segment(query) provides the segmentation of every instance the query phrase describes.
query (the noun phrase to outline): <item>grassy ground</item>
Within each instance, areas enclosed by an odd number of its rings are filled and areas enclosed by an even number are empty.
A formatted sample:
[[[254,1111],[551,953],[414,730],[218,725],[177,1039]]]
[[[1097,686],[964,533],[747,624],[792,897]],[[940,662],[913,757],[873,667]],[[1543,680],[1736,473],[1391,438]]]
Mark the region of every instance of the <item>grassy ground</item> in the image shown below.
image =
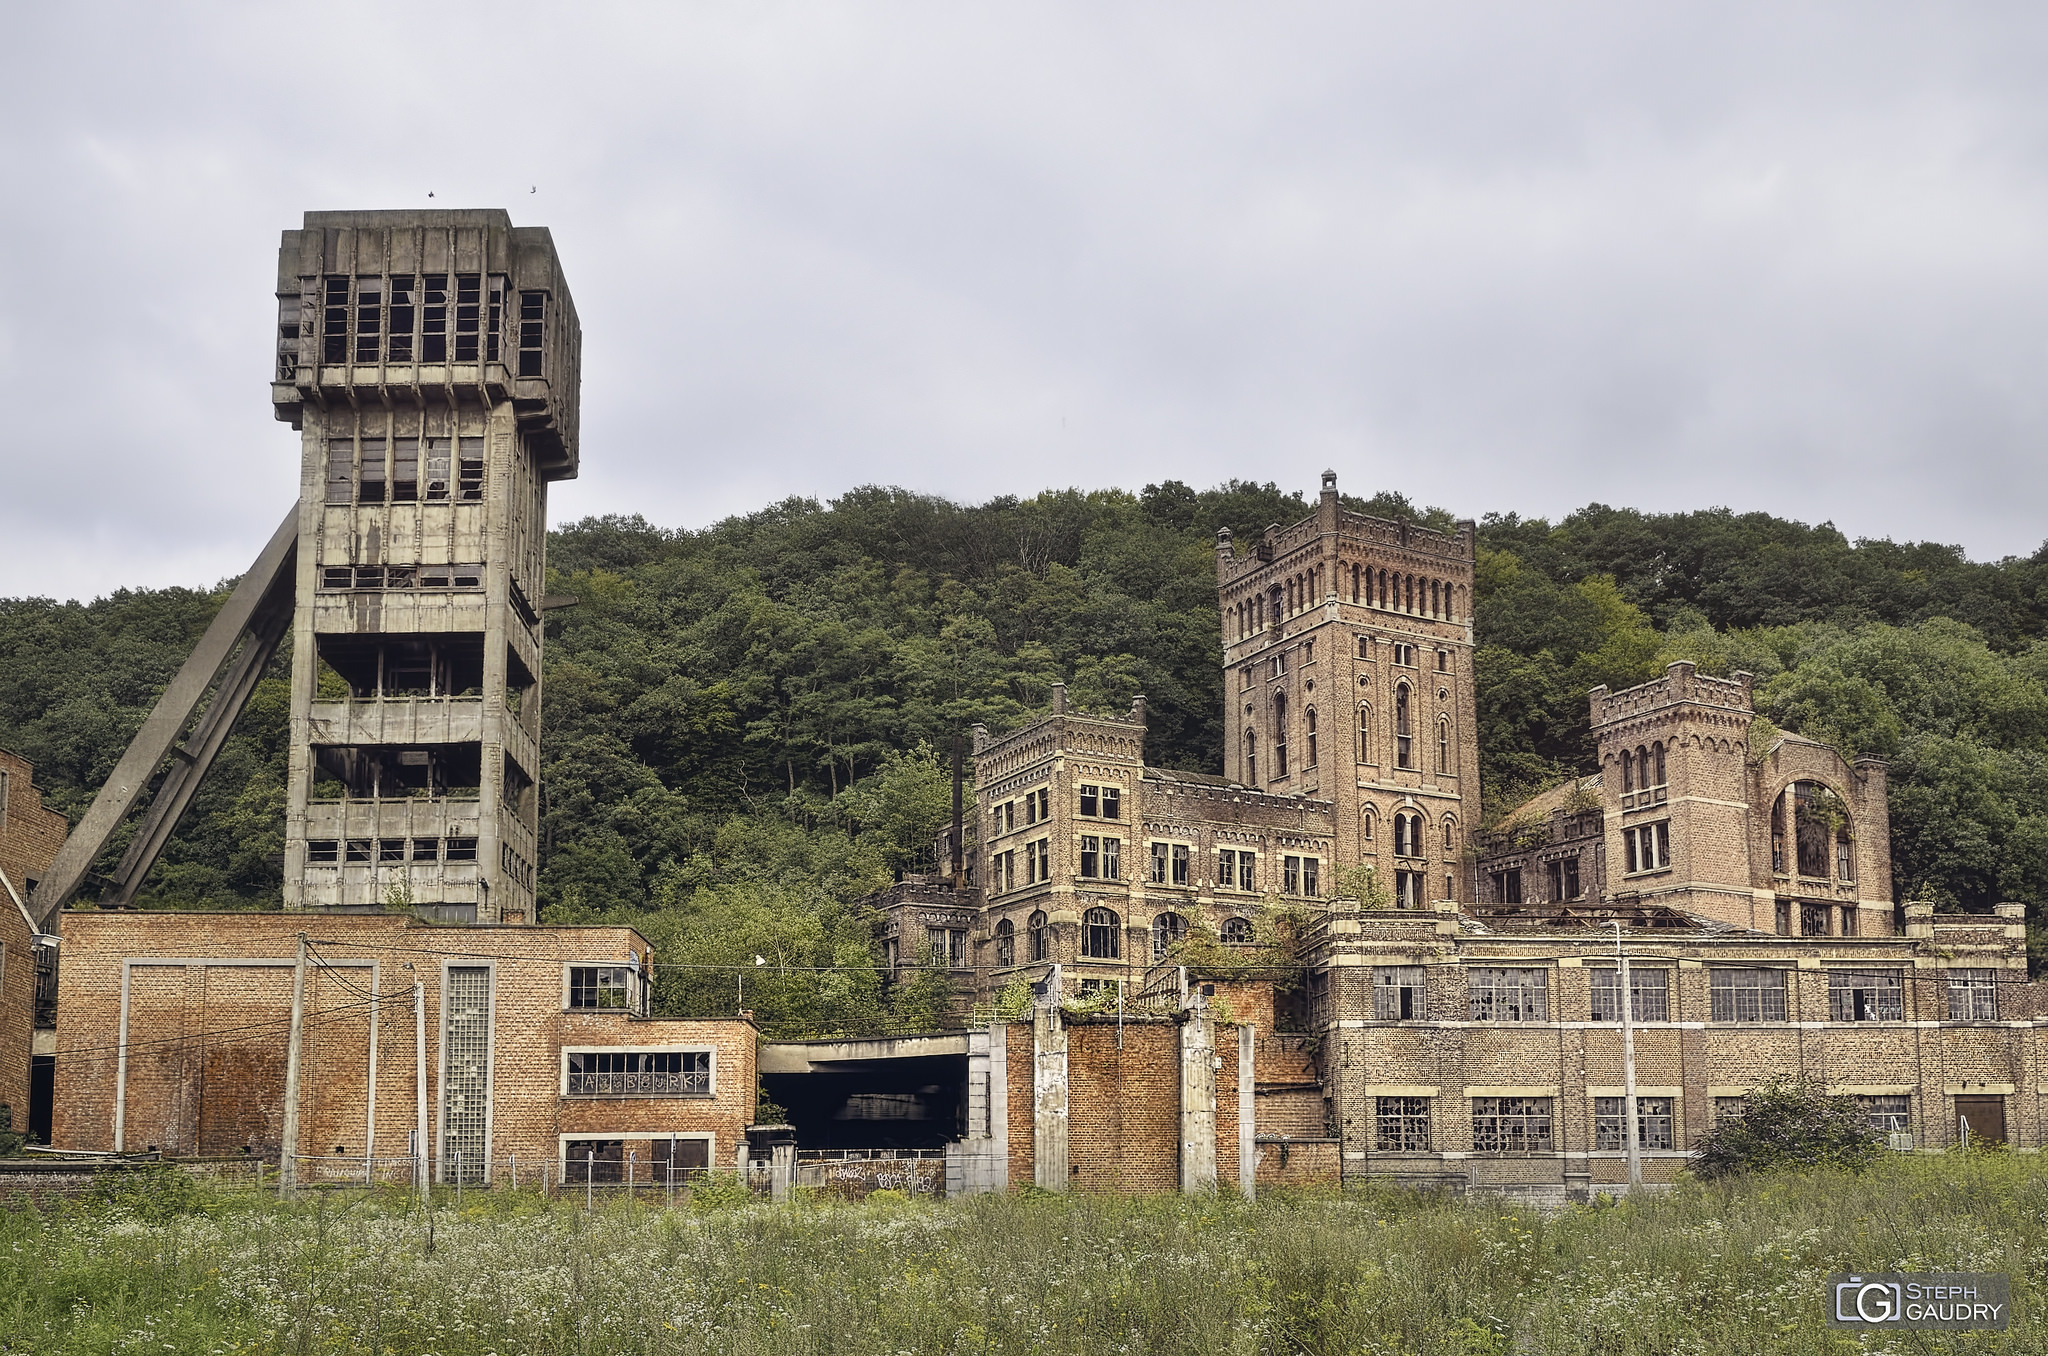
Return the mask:
[[[440,1201],[430,1215],[392,1194],[309,1194],[287,1208],[255,1195],[207,1196],[186,1185],[149,1185],[40,1214],[20,1207],[0,1214],[0,1351],[48,1353],[579,1353],[1091,1353],[1576,1353],[1938,1351],[2048,1352],[2041,1271],[2048,1260],[2048,1161],[1980,1153],[1965,1157],[1893,1156],[1868,1176],[1777,1176],[1727,1188],[1690,1187],[1638,1203],[1546,1213],[1386,1192],[1274,1199],[978,1198],[960,1202],[801,1203],[785,1208],[710,1199],[674,1212],[619,1201],[593,1211],[510,1192]],[[1823,1277],[1835,1269],[2008,1271],[2014,1279],[2015,1323],[2006,1335],[1899,1334],[1866,1348],[1822,1326]]]

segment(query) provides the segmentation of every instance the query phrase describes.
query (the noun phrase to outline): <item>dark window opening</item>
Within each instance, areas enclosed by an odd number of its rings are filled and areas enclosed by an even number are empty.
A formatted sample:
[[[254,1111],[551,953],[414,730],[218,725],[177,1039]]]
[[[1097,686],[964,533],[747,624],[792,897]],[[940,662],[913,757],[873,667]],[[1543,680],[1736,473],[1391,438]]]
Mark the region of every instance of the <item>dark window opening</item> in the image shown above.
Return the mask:
[[[1639,1149],[1668,1150],[1675,1147],[1673,1112],[1673,1099],[1668,1097],[1637,1096],[1637,1140]],[[1622,1097],[1597,1097],[1595,1101],[1595,1150],[1622,1150],[1626,1139],[1626,1099]]]
[[[318,637],[319,658],[347,684],[351,698],[362,700],[480,695],[484,677],[483,636],[473,633],[446,633],[393,637],[323,634]]]
[[[1430,1099],[1426,1097],[1396,1096],[1375,1098],[1374,1145],[1376,1152],[1428,1152],[1430,1148]]]
[[[450,837],[445,840],[445,860],[449,863],[474,863],[477,859],[478,839],[471,837]]]
[[[1631,1019],[1635,1021],[1665,1021],[1669,1019],[1669,971],[1659,968],[1630,966]],[[1604,968],[1591,970],[1591,1020],[1598,1022],[1618,1022],[1620,1018],[1618,968]]]
[[[417,289],[417,280],[412,277],[394,277],[387,280],[390,291],[387,343],[387,358],[391,363],[409,363],[413,361]]]
[[[545,294],[538,291],[523,291],[520,295],[520,346],[518,375],[522,377],[539,377],[543,375],[543,361]]]
[[[307,840],[308,861],[317,864],[332,864],[339,862],[339,840]]]
[[[357,279],[355,343],[355,362],[362,364],[374,364],[379,360],[381,344],[382,279],[373,277]]]
[[[475,363],[479,356],[479,337],[482,320],[481,276],[473,274],[457,275],[455,293],[455,339],[454,362]]]
[[[996,964],[1001,967],[1008,967],[1015,964],[1015,927],[1010,919],[1002,919],[997,924],[995,930],[995,944]]]
[[[367,504],[382,504],[386,498],[386,440],[382,435],[362,437],[359,502]]]
[[[1047,915],[1041,911],[1031,913],[1027,925],[1030,939],[1031,957],[1032,961],[1045,961],[1051,959],[1051,939]]]
[[[348,279],[344,277],[330,277],[326,280],[322,332],[322,362],[330,364],[340,364],[347,361],[348,310]]]
[[[1374,1016],[1376,1020],[1423,1020],[1426,1016],[1426,991],[1424,966],[1379,966],[1374,970]]]
[[[393,503],[416,502],[418,498],[419,460],[419,439],[415,437],[399,437],[392,440],[392,473],[390,498]]]
[[[1082,954],[1084,958],[1113,960],[1121,958],[1121,930],[1119,918],[1113,911],[1102,908],[1093,908],[1084,915]]]
[[[1234,916],[1225,920],[1222,926],[1220,934],[1222,942],[1227,945],[1252,945],[1255,940],[1254,928],[1248,919]]]
[[[475,502],[482,500],[485,466],[484,438],[480,436],[462,436],[458,442],[459,499],[465,502]]]
[[[421,298],[421,361],[429,363],[442,363],[447,361],[448,307],[448,275],[429,275],[422,279]]]
[[[1169,912],[1158,915],[1154,920],[1151,932],[1152,948],[1152,960],[1156,963],[1164,960],[1184,941],[1188,927],[1187,920],[1179,914]]]
[[[445,796],[476,797],[481,787],[481,747],[476,744],[439,744],[413,747],[374,746],[370,747],[318,746],[315,751],[317,772],[339,783],[339,799],[400,799]]]

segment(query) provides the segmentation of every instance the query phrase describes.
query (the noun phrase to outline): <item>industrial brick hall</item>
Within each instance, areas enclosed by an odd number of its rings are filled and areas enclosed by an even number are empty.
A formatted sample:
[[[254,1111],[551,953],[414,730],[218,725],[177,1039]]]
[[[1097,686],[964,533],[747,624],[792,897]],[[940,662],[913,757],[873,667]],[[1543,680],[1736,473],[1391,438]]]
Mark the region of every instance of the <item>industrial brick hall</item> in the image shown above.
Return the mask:
[[[766,1039],[740,998],[722,1016],[665,1017],[652,997],[663,956],[632,926],[557,924],[539,904],[543,657],[546,565],[549,486],[578,475],[581,326],[552,237],[499,211],[308,212],[278,250],[272,411],[296,436],[300,494],[75,827],[44,807],[29,763],[0,751],[0,1096],[16,1124],[63,1152],[263,1161],[288,1182],[367,1180],[674,1189],[707,1172],[740,1172],[767,1188],[1231,1192],[1376,1179],[1560,1201],[1673,1178],[1705,1134],[1758,1086],[1800,1078],[1854,1099],[1897,1151],[1940,1150],[1968,1138],[2039,1149],[2048,994],[2029,978],[2022,906],[1944,913],[1894,890],[1886,764],[1760,722],[1749,674],[1714,677],[1683,661],[1642,685],[1585,695],[1596,769],[1482,822],[1473,522],[1443,529],[1351,511],[1326,472],[1311,514],[1247,540],[1217,532],[1215,678],[1223,700],[1223,765],[1198,773],[1147,764],[1148,706],[1083,711],[1064,687],[1011,729],[975,726],[956,754],[956,812],[935,860],[874,897],[884,980],[943,963],[953,1015],[930,1031],[803,1041]],[[281,912],[137,910],[135,896],[263,672],[290,638],[290,713]]]

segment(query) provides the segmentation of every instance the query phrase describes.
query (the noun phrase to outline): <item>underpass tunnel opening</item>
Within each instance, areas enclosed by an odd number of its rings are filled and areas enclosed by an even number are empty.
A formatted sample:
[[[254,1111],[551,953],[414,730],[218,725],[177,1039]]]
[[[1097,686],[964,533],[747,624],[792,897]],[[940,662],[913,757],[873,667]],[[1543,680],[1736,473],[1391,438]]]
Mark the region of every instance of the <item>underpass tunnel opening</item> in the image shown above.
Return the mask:
[[[760,1080],[767,1098],[786,1109],[800,1149],[935,1149],[965,1137],[966,1126],[968,1061],[965,1055],[942,1055],[848,1062],[812,1072],[763,1074]]]

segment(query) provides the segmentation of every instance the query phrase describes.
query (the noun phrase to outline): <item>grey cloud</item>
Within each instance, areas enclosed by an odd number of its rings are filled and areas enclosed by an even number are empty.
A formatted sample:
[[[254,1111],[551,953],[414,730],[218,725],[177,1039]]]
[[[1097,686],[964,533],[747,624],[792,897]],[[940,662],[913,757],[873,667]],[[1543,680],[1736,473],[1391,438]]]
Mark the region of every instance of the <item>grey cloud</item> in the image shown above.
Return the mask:
[[[693,527],[780,497],[885,481],[970,499],[1048,487],[1253,476],[1307,489],[1327,463],[1361,492],[1387,485],[1467,513],[1560,514],[1593,499],[1660,510],[1726,504],[1836,523],[1850,534],[1959,541],[1977,558],[2033,551],[2043,538],[2048,191],[2043,14],[2023,5],[901,6],[488,7],[473,30],[445,11],[370,5],[320,29],[276,8],[45,7],[19,15],[0,90],[8,290],[1,303],[0,592],[87,596],[124,584],[209,583],[244,566],[295,492],[294,441],[266,409],[269,288],[276,233],[309,207],[496,204],[556,232],[586,329],[585,477],[555,494],[555,518],[620,511]]]

